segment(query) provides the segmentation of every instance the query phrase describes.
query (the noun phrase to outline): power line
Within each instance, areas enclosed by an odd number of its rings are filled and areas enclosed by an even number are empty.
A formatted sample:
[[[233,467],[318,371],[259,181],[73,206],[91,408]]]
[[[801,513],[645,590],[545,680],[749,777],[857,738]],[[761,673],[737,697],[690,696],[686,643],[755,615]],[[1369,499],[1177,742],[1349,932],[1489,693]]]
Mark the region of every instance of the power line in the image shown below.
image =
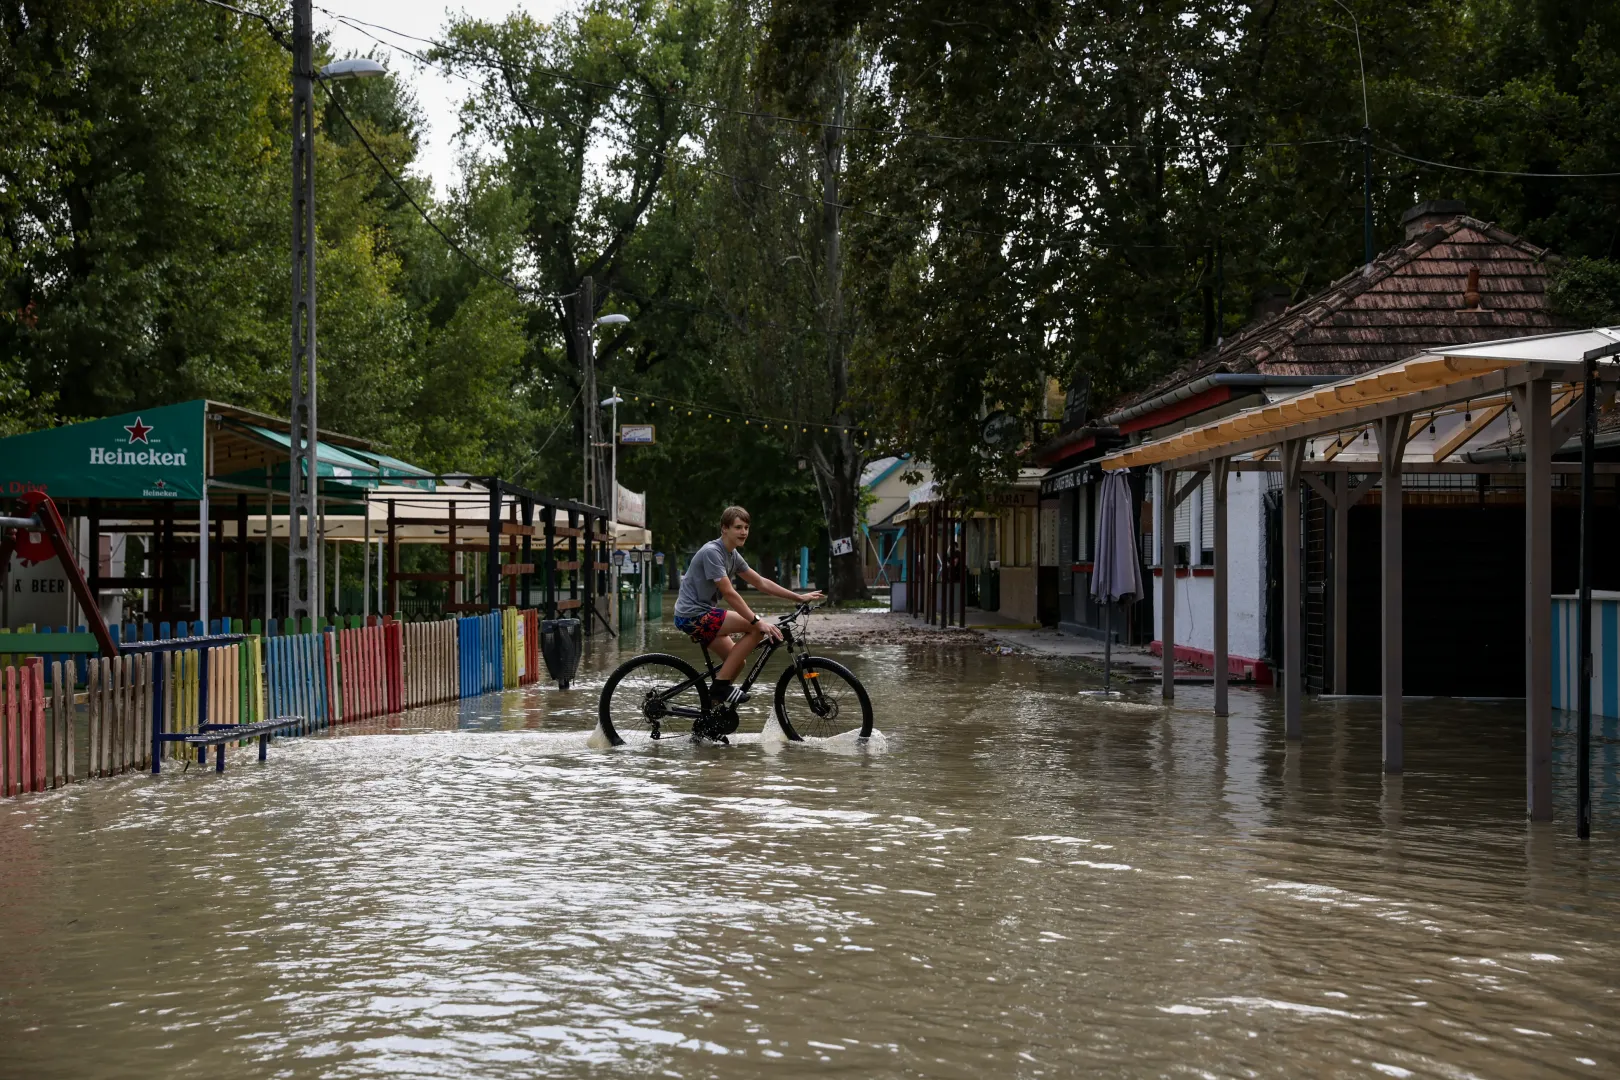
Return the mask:
[[[835,203],[834,207],[842,211],[921,230],[936,229],[1009,242],[1020,241],[1037,243],[1052,247],[1077,244],[1094,248],[1179,250],[1180,246],[1171,244],[1114,244],[1087,237],[1034,236],[1017,232],[1005,232],[910,218],[864,209],[851,204]],[[823,200],[793,190],[704,165],[671,152],[655,148],[604,130],[603,136],[625,147],[684,164],[688,167],[715,177],[769,191],[815,205],[822,205]],[[543,108],[519,101],[514,93],[514,104],[524,113],[534,112],[554,123],[568,125],[587,134],[591,133],[591,125],[558,116]],[[353,27],[377,43],[429,65],[436,65],[435,61],[414,51],[379,38],[358,27]],[[512,74],[503,67],[495,69],[511,84]],[[443,68],[446,73],[470,82],[466,76]],[[347,16],[336,16],[341,22],[350,22]]]
[[[835,127],[843,131],[900,138],[916,138],[953,143],[964,143],[1026,148],[1122,150],[1172,149],[1176,148],[1203,149],[1206,145],[1189,142],[1155,143],[1081,142],[1007,139],[1003,137],[943,134],[909,126],[885,127],[845,124],[719,105],[681,96],[637,90],[623,83],[607,83],[536,65],[534,70],[558,79],[623,95],[690,106],[705,111],[804,127],[824,128]],[[467,57],[476,58],[439,40],[414,35],[319,6],[321,11],[356,28],[367,27]],[[1220,149],[1311,146],[1355,141],[1347,137],[1310,140],[1249,143],[1209,143],[1207,148]]]
[[[289,43],[283,36],[284,32],[283,28],[279,27],[267,16],[260,12],[247,9],[219,0],[199,0],[200,3],[230,11],[239,15],[257,20],[262,23],[271,36],[287,51],[292,51]]]
[[[317,71],[315,77],[327,90],[329,99],[372,159],[400,192],[427,225],[458,255],[485,276],[505,286],[518,296],[547,300],[556,300],[572,294],[547,294],[515,283],[504,276],[491,271],[453,239],[423,208],[400,178],[396,176],[371,145],[359,128],[349,116],[336,95]]]
[[[1421,158],[1387,147],[1374,144],[1374,150],[1423,165],[1456,171],[1476,174],[1526,178],[1567,179],[1588,179],[1620,177],[1620,172],[1567,173],[1549,172],[1538,172],[1490,169],[1458,165]]]

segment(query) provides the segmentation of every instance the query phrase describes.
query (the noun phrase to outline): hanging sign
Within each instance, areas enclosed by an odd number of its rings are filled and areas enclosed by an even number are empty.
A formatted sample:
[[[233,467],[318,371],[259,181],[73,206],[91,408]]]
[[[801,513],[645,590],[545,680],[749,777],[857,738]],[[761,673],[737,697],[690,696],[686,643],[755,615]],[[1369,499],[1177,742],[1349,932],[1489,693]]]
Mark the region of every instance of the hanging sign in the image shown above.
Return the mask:
[[[854,547],[852,538],[847,537],[833,539],[831,543],[831,555],[836,556],[852,554],[854,550]]]
[[[637,444],[642,445],[648,445],[656,443],[656,425],[650,424],[621,424],[620,429],[620,443],[627,445]]]
[[[644,528],[646,527],[646,493],[636,493],[620,485],[616,486],[616,519],[619,523]]]

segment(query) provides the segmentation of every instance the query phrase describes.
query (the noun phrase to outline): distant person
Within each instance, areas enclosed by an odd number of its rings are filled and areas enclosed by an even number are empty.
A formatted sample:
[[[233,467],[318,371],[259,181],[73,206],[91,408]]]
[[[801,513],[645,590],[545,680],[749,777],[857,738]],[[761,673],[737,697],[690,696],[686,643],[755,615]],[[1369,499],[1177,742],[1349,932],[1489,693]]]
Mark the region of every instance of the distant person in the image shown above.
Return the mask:
[[[778,641],[782,634],[775,624],[762,621],[742,599],[731,579],[738,578],[767,595],[807,603],[824,597],[821,591],[797,593],[765,577],[750,568],[739,551],[748,539],[751,521],[747,509],[731,505],[720,517],[721,536],[698,549],[682,578],[673,616],[676,628],[723,658],[711,689],[714,702],[735,704],[742,699],[731,687],[751,652],[765,638]],[[734,645],[731,639],[733,634],[743,635]],[[716,605],[721,600],[730,610]]]

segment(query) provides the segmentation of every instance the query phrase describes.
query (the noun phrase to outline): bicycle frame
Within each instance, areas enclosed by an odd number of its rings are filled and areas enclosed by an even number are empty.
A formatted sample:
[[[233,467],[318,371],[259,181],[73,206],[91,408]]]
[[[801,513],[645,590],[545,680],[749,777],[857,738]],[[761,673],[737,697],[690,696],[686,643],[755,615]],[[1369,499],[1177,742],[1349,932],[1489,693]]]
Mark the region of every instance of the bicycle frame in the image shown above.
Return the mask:
[[[756,652],[740,688],[745,694],[749,691],[775,652],[785,648],[791,653],[796,646],[793,636],[794,626],[800,615],[808,612],[809,605],[800,605],[795,614],[779,624],[783,636],[777,640],[766,639]],[[705,715],[699,710],[683,706],[667,706],[668,714],[700,720]],[[667,700],[677,696],[693,686],[695,681],[689,679],[659,694],[661,700]],[[706,645],[700,645],[704,658],[707,678],[712,681],[718,670]]]

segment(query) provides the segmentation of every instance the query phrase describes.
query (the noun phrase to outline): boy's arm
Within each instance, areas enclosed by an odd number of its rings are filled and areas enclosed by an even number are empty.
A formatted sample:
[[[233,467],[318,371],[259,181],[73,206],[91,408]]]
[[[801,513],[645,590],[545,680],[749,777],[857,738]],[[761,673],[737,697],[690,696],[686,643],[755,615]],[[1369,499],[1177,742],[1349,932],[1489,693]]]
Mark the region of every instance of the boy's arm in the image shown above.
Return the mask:
[[[742,598],[729,577],[714,579],[721,598],[729,608],[751,622],[755,620],[756,616]]]
[[[738,575],[747,583],[764,593],[783,599],[798,601],[806,601],[819,598],[820,594],[816,592],[802,594],[793,591],[767,578],[751,568]]]

